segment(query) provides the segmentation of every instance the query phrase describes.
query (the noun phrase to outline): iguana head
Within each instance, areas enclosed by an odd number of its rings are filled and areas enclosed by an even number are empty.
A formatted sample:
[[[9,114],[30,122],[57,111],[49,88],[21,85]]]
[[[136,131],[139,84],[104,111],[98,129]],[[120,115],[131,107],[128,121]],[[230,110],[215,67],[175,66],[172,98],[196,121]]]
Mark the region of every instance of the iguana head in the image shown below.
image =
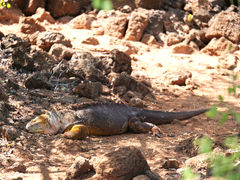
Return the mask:
[[[56,134],[57,133],[59,128],[58,127],[55,122],[56,122],[57,116],[58,115],[54,113],[49,111],[45,111],[45,114],[42,114],[38,116],[32,120],[28,123],[27,122],[26,128],[29,132],[36,133],[52,134]]]

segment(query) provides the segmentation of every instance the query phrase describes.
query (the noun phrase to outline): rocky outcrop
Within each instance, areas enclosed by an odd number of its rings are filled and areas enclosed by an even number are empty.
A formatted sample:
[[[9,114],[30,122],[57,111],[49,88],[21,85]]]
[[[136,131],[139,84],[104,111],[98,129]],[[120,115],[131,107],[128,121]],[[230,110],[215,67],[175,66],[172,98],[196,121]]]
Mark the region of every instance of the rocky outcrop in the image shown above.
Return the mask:
[[[122,9],[125,5],[126,7],[126,5],[132,9],[135,9],[136,7],[135,0],[122,0],[120,1],[112,1],[113,5],[113,8],[116,9]]]
[[[116,49],[115,49],[111,51],[111,55],[113,60],[113,64],[112,71],[118,73],[125,72],[129,74],[131,74],[132,70],[131,63],[131,57],[123,52]]]
[[[205,9],[209,11],[211,10],[211,7],[209,1],[201,0],[188,0],[190,1],[186,1],[186,3],[184,9],[185,10],[189,12],[194,14],[195,13],[199,11],[201,9]]]
[[[99,179],[116,179],[123,180],[130,179],[138,175],[143,174],[148,170],[150,170],[150,168],[147,162],[140,151],[136,148],[132,146],[130,147],[126,147],[120,148],[112,152],[107,153],[92,160],[91,164],[93,164],[93,167],[96,173],[96,177]]]
[[[190,31],[186,37],[185,35],[185,38],[184,43],[187,44],[191,44],[192,42],[196,44],[197,48],[197,50],[199,50],[205,47],[208,42],[208,41],[205,36],[205,31],[201,30],[194,29],[190,30]]]
[[[8,57],[10,58],[7,63],[9,67],[20,69],[21,68],[27,70],[29,70],[33,68],[34,64],[28,54],[30,51],[30,44],[20,38],[17,37],[13,34],[8,34],[2,38],[1,48],[2,48],[4,53],[8,54],[8,53],[12,54]]]
[[[126,40],[139,41],[141,38],[143,34],[143,32],[147,26],[148,22],[148,17],[144,13],[138,12],[133,12],[130,17],[130,19],[128,25],[128,26],[125,37]]]
[[[27,1],[25,0],[10,0],[8,1],[14,9],[17,7],[21,9],[22,10],[25,8],[26,4]]]
[[[62,44],[53,44],[50,49],[49,52],[49,54],[54,56],[56,60],[60,62],[60,61],[64,59],[69,60],[70,60],[74,52],[71,48],[67,47]]]
[[[88,37],[82,41],[83,44],[94,45],[98,45],[99,43],[98,39],[94,37]]]
[[[13,34],[9,34],[7,35],[3,37],[2,36],[1,48],[6,51],[11,52],[13,52],[15,47],[16,48],[17,48],[23,51],[28,52],[30,51],[30,44]]]
[[[167,43],[165,43],[169,46],[171,46],[179,43],[183,41],[184,39],[185,38],[181,36],[174,32],[170,32],[172,33],[168,33],[167,38]]]
[[[160,6],[161,8],[166,1],[167,3],[167,0],[135,0],[135,4],[137,8],[138,7],[149,9],[160,9]]]
[[[78,51],[73,55],[71,59],[68,63],[69,67],[69,71],[70,71],[77,77],[88,81],[95,82],[99,81],[100,82],[104,84],[108,84],[108,80],[105,76],[104,67],[102,63],[99,58],[93,56],[91,53],[83,52]]]
[[[47,74],[40,73],[36,73],[26,79],[25,83],[25,87],[29,89],[52,89],[53,86],[49,83],[48,79]]]
[[[145,30],[145,32],[146,32],[156,37],[158,37],[159,33],[164,33],[164,22],[166,11],[160,10],[152,10],[149,12],[148,19],[149,17],[149,22]]]
[[[20,23],[21,23],[20,30],[23,33],[28,34],[32,34],[36,32],[42,32],[47,30],[43,27],[43,26],[38,23],[37,23],[35,19],[31,17],[23,17],[25,18],[21,18]]]
[[[29,56],[32,60],[34,62],[34,66],[32,70],[30,71],[40,71],[46,73],[50,71],[53,65],[56,61],[54,57],[48,53],[42,50],[37,50],[32,47],[31,48],[31,52],[30,50]]]
[[[89,160],[81,156],[77,158],[70,168],[66,171],[67,179],[74,179],[79,178],[83,179],[87,178],[99,180],[102,179],[113,179],[124,180],[129,179],[140,180],[144,179],[146,180],[150,179],[155,180],[163,180],[160,176],[152,172],[146,160],[142,154],[140,150],[133,146],[129,146],[125,147],[117,148],[116,150],[107,152],[102,155],[98,155],[94,157]],[[93,170],[95,173],[94,175]]]
[[[163,44],[157,41],[155,37],[152,35],[148,34],[144,34],[141,41],[142,42],[150,46],[158,48],[162,46]]]
[[[78,29],[89,29],[91,28],[92,18],[88,15],[84,13],[76,17],[70,22],[73,28]]]
[[[172,50],[173,53],[184,54],[192,54],[194,51],[194,49],[190,46],[184,43],[179,43],[181,44],[178,44],[173,47],[173,52]]]
[[[1,126],[8,123],[7,119],[9,115],[8,104],[6,102],[8,101],[8,97],[5,93],[1,87],[0,90],[0,129],[1,127]],[[3,135],[3,133],[2,135],[0,131],[0,136]]]
[[[122,74],[110,74],[111,83],[113,84],[113,92],[121,96],[125,95],[128,91],[132,91],[141,94],[141,97],[144,97],[152,93],[150,92],[149,88],[144,84],[145,83],[139,82],[135,79],[124,72],[120,73]]]
[[[53,24],[55,21],[49,12],[47,11],[43,8],[41,8],[39,7],[36,11],[36,12],[33,16],[32,14],[32,19],[33,17],[36,21],[41,22],[47,21],[49,23]]]
[[[23,10],[26,15],[31,15],[35,13],[38,7],[39,8],[45,8],[46,2],[45,0],[28,0],[25,5],[24,10]]]
[[[184,31],[183,26],[185,23],[184,24],[183,19],[185,15],[184,11],[177,9],[171,9],[168,11],[166,11],[164,22],[164,28],[166,33],[171,32],[176,32],[180,34],[182,34]]]
[[[90,1],[88,0],[79,1],[73,0],[48,0],[47,10],[49,11],[54,18],[56,18],[64,16],[75,16],[79,14],[82,7],[83,6],[90,3]]]
[[[8,8],[0,8],[0,22],[4,24],[9,24],[18,23],[20,18],[25,16],[24,15],[21,11],[22,10],[12,8],[6,9]]]
[[[1,87],[0,90],[0,101],[7,101],[8,100],[8,96],[7,95]]]
[[[213,18],[209,23],[209,27],[206,32],[206,37],[209,41],[210,40],[213,38],[217,38],[224,37],[231,41],[235,43],[239,43],[240,41],[240,31],[238,31],[240,28],[240,17],[239,13],[234,12],[230,12],[222,11],[214,17]]]
[[[208,27],[208,23],[211,18],[212,18],[213,14],[211,13],[206,9],[200,8],[202,9],[200,9],[197,11],[193,13],[193,18],[194,16],[193,20],[196,25],[201,29]]]
[[[15,162],[14,164],[6,169],[8,173],[9,172],[12,171],[20,173],[26,173],[26,171],[27,167],[23,164],[19,162]]]
[[[201,51],[204,53],[211,55],[219,56],[227,53],[231,52],[231,50],[237,48],[237,45],[235,45],[230,41],[224,37],[220,37],[222,38],[214,38],[209,42],[207,46],[204,47]]]
[[[4,35],[0,30],[0,40],[1,40],[3,36],[4,38]]]
[[[89,160],[83,157],[79,156],[80,157],[77,157],[75,161],[67,171],[66,173],[67,177],[66,179],[68,180],[73,179],[79,177],[85,173],[87,173],[92,170],[93,167],[90,165]]]
[[[58,44],[62,44],[68,47],[72,47],[70,40],[66,39],[65,36],[60,33],[56,32],[46,31],[41,33],[40,33],[37,39],[37,43],[36,41],[37,46],[46,51],[49,51],[52,45],[58,43]]]
[[[15,36],[14,34],[9,34],[5,36],[2,39],[1,47],[4,53],[5,54],[9,54],[6,65],[11,68],[15,68],[21,71],[23,70],[32,72],[35,71],[43,71],[41,70],[49,71],[50,67],[50,63],[51,64],[55,61],[53,57],[45,52],[37,50],[31,47],[31,45],[27,42],[20,38]]]
[[[185,86],[190,84],[188,84],[192,79],[192,73],[190,71],[184,70],[186,69],[180,70],[179,69],[177,70],[176,68],[170,71],[167,71],[163,72],[164,82],[167,84],[172,85]]]
[[[81,97],[85,97],[89,98],[94,99],[100,96],[102,92],[102,84],[99,82],[85,82],[83,83],[82,83],[78,85],[73,88],[73,92]]]
[[[127,16],[126,14],[119,12],[115,13],[114,13],[109,17],[107,19],[106,28],[102,27],[104,28],[104,34],[107,35],[115,37],[120,38],[120,39],[124,37],[126,29],[127,23],[128,23]]]
[[[218,65],[221,69],[234,70],[236,67],[237,69],[238,63],[240,61],[240,57],[236,55],[230,54],[226,54],[228,55],[221,56],[218,60]]]
[[[15,140],[16,138],[20,136],[20,132],[13,126],[7,125],[2,125],[4,126],[0,126],[0,137],[1,137],[9,141]]]

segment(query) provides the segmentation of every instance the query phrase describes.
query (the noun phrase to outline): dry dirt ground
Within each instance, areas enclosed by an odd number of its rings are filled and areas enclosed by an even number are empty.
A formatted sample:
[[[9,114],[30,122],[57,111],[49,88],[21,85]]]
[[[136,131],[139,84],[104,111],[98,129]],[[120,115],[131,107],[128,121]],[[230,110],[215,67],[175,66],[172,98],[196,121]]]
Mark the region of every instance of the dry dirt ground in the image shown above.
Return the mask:
[[[16,162],[19,162],[27,167],[26,172],[22,173],[7,170],[6,166],[0,169],[1,173],[0,179],[12,179],[20,177],[24,179],[64,179],[66,171],[78,156],[90,158],[98,154],[102,154],[108,150],[113,150],[118,147],[124,146],[133,145],[139,148],[147,160],[152,170],[157,173],[164,179],[175,176],[177,170],[166,170],[162,166],[166,158],[175,159],[180,162],[180,167],[184,167],[185,160],[189,158],[189,154],[175,150],[180,142],[195,135],[204,134],[218,141],[230,134],[238,133],[240,129],[238,125],[233,121],[228,121],[224,126],[220,126],[218,120],[209,119],[205,115],[201,115],[188,120],[183,121],[183,123],[175,122],[171,124],[160,126],[163,134],[161,138],[154,137],[150,134],[133,134],[129,133],[106,137],[89,137],[85,140],[72,140],[61,138],[58,136],[52,136],[26,133],[17,140],[10,143],[0,138],[1,148],[0,156],[6,165]],[[232,82],[232,71],[217,69],[219,57],[210,56],[196,52],[192,55],[178,54],[173,54],[170,47],[158,49],[150,47],[139,42],[129,42],[106,36],[94,36],[99,40],[100,44],[96,46],[86,45],[80,44],[81,40],[87,36],[91,36],[92,31],[84,30],[74,30],[66,25],[56,25],[47,27],[50,29],[59,31],[72,41],[73,47],[85,50],[90,50],[96,53],[100,52],[105,53],[114,48],[122,49],[130,47],[137,47],[139,53],[131,55],[133,70],[132,76],[138,77],[139,79],[144,78],[151,82],[154,95],[156,96],[156,102],[146,102],[146,108],[173,111],[189,110],[209,107],[218,101],[218,95],[223,95],[227,103],[232,106],[238,108],[238,99],[229,97],[227,91]],[[184,71],[188,71],[192,72],[192,81],[193,85],[189,86],[166,85],[164,74],[167,71],[173,72]],[[12,96],[12,103],[15,103],[18,110],[10,113],[15,113],[16,117],[22,116],[26,116],[28,121],[35,116],[23,101],[28,99],[27,95],[23,94],[22,98]],[[1,25],[1,31],[5,34],[10,31],[19,35],[18,29],[18,25],[5,26]],[[38,105],[34,105],[39,108],[44,108],[44,104]],[[26,122],[21,122],[23,128]]]

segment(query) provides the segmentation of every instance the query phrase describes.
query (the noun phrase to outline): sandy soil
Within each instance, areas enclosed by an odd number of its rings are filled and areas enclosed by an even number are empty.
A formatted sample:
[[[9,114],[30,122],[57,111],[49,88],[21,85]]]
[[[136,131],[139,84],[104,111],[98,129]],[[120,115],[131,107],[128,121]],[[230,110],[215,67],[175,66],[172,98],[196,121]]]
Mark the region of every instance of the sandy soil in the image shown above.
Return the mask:
[[[173,177],[177,170],[165,170],[162,166],[166,158],[177,159],[180,163],[180,167],[184,167],[184,162],[191,155],[175,150],[180,142],[195,135],[205,134],[216,140],[222,139],[229,134],[233,134],[239,132],[239,126],[233,121],[227,122],[224,126],[220,126],[217,120],[210,119],[202,115],[185,121],[183,123],[175,122],[171,124],[160,126],[163,134],[161,138],[154,137],[150,134],[133,134],[129,133],[120,135],[105,137],[89,137],[83,141],[65,139],[58,136],[51,136],[25,133],[24,128],[20,130],[24,132],[16,141],[10,143],[0,138],[0,157],[6,165],[10,165],[14,162],[19,162],[23,164],[27,167],[26,173],[22,173],[11,171],[7,171],[7,167],[0,167],[1,175],[1,179],[10,179],[20,177],[24,179],[64,179],[66,170],[71,166],[76,157],[81,156],[88,158],[122,146],[134,145],[140,149],[144,155],[153,171],[156,172],[165,179],[168,177]],[[237,99],[232,98],[228,96],[227,89],[232,82],[231,71],[225,70],[217,69],[218,61],[219,57],[209,56],[196,51],[193,55],[173,54],[170,47],[166,47],[159,49],[153,48],[139,42],[130,42],[106,36],[94,36],[99,40],[100,44],[96,46],[81,44],[82,39],[92,35],[95,31],[87,30],[75,30],[67,25],[54,25],[47,28],[58,30],[71,40],[74,48],[88,51],[107,53],[112,49],[116,48],[124,50],[130,47],[137,49],[137,53],[131,54],[133,70],[132,75],[141,79],[147,79],[151,82],[153,92],[156,97],[156,102],[146,102],[147,109],[176,110],[188,110],[209,107],[218,101],[218,95],[223,95],[228,104],[237,108],[239,104]],[[18,122],[20,126],[24,127],[27,121],[34,117],[33,111],[33,107],[40,108],[44,108],[44,104],[31,104],[24,101],[30,98],[23,95],[24,99],[11,95],[11,103],[15,103],[19,110],[12,112],[18,118],[26,120]],[[186,86],[166,85],[164,75],[165,71],[176,72],[180,70],[192,72],[192,81],[195,88],[191,86]],[[4,33],[11,31],[19,34],[18,29],[18,25],[5,26],[1,25],[1,31]]]

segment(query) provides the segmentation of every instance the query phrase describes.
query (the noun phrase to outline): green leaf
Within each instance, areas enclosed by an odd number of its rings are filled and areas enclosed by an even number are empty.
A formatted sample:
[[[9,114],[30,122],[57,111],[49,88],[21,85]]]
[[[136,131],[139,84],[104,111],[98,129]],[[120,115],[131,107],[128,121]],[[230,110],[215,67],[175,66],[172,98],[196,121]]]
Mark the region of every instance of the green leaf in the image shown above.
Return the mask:
[[[196,180],[200,179],[200,175],[198,174],[193,173],[191,168],[188,167],[183,171],[182,176],[182,180]]]
[[[111,10],[112,8],[112,4],[111,0],[103,0],[102,9],[105,10]]]
[[[232,109],[228,109],[228,114],[230,115],[234,115],[234,113]]]
[[[193,15],[192,14],[188,14],[187,18],[188,22],[191,22],[193,18]]]
[[[101,9],[101,6],[102,0],[93,0],[92,3],[93,7],[96,9]]]
[[[212,151],[212,144],[213,144],[212,140],[205,136],[203,137],[198,139],[194,142],[198,147],[199,145],[199,153],[206,153]]]
[[[92,3],[93,7],[96,9],[111,10],[112,8],[112,4],[111,0],[93,0]]]
[[[238,137],[236,136],[229,136],[231,137],[227,137],[225,140],[224,145],[228,148],[237,149],[239,147],[238,142]]]
[[[229,95],[231,95],[233,93],[234,96],[236,93],[236,85],[232,86],[234,87],[229,87],[228,90]]]
[[[216,118],[218,114],[218,113],[216,105],[213,105],[211,109],[205,113],[207,117],[212,118]]]
[[[240,114],[239,113],[235,113],[235,117],[237,122],[240,123]]]
[[[233,93],[235,96],[236,92],[236,89],[237,87],[234,83],[233,88]]]
[[[218,98],[220,102],[223,102],[224,100],[223,96],[221,95],[219,95]]]
[[[6,7],[8,8],[11,8],[11,4],[9,3],[8,2]]]
[[[232,43],[231,45],[230,43],[228,50],[231,51],[233,47]]]
[[[228,120],[228,113],[226,112],[221,112],[221,115],[220,124],[222,124]]]
[[[238,75],[236,74],[234,75],[233,76],[233,80],[236,81],[238,77]]]
[[[1,8],[4,7],[10,8],[11,6],[11,4],[7,2],[3,1],[5,0],[0,0],[0,6]]]
[[[214,161],[212,165],[212,172],[214,177],[227,177],[230,175],[228,174],[233,174],[234,168],[234,162],[232,157],[226,157],[222,155],[218,155]],[[228,177],[227,179],[229,179]]]

